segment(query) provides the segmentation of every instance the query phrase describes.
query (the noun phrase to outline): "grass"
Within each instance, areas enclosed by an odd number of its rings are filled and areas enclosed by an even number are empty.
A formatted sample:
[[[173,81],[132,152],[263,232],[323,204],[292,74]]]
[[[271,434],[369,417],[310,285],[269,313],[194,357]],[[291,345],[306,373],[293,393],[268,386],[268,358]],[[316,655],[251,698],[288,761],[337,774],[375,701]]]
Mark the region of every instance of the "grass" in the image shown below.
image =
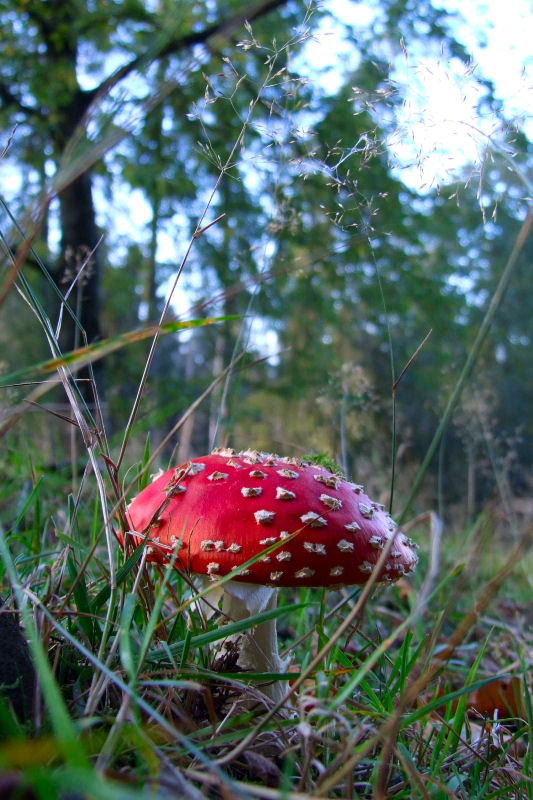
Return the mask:
[[[31,700],[29,721],[22,725],[4,702],[0,714],[0,767],[19,787],[58,797],[84,786],[85,797],[148,797],[160,792],[181,797],[297,798],[302,797],[532,798],[530,735],[532,721],[528,653],[531,642],[522,606],[530,586],[504,546],[489,578],[484,563],[475,564],[477,528],[454,557],[442,551],[438,577],[428,569],[429,549],[424,550],[415,580],[367,593],[363,590],[283,592],[279,620],[282,645],[292,653],[290,695],[278,709],[260,691],[266,677],[212,672],[213,644],[232,630],[215,617],[208,624],[195,606],[192,586],[173,569],[146,565],[142,546],[128,556],[115,547],[118,559],[111,579],[97,487],[88,483],[81,503],[52,493],[45,477],[18,498],[19,514],[0,540],[3,594],[12,586],[38,675],[39,697]],[[513,569],[517,575],[505,593],[505,623],[496,593]],[[532,535],[527,529],[516,547],[525,552]],[[421,543],[429,539],[426,521],[416,535]],[[510,685],[509,710],[500,695]],[[471,706],[484,704],[484,716]]]

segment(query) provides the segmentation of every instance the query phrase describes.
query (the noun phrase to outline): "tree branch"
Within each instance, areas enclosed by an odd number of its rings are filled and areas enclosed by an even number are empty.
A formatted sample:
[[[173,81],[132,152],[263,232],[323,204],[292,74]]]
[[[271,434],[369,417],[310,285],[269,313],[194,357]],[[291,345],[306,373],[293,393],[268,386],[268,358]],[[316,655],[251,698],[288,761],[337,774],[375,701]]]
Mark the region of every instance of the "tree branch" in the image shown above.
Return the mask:
[[[138,56],[122,66],[106,79],[97,87],[88,93],[91,99],[96,96],[105,94],[135,70],[164,56],[174,54],[199,44],[205,44],[212,38],[226,35],[243,24],[247,21],[251,22],[287,3],[287,0],[262,0],[258,3],[251,4],[246,8],[225,20],[220,21],[200,31],[193,31],[178,39],[172,39],[164,46],[158,50],[154,48],[153,53],[149,55],[145,54]]]

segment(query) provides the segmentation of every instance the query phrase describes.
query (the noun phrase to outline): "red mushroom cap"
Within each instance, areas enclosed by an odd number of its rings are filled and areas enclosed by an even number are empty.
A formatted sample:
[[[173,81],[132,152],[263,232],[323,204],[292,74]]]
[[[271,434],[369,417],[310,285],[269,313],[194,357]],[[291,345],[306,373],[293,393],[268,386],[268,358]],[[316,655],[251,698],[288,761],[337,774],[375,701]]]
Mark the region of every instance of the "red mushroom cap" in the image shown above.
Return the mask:
[[[394,580],[416,568],[417,557],[414,543],[401,532],[382,506],[370,500],[363,488],[324,468],[296,459],[250,451],[238,452],[221,448],[209,455],[194,459],[163,474],[141,492],[129,506],[129,523],[138,543],[149,527],[149,558],[161,562],[166,562],[179,542],[176,566],[187,571],[219,578],[232,572],[249,560],[263,553],[256,562],[237,574],[235,580],[278,586],[333,586],[365,583],[388,539],[395,538],[379,580]]]

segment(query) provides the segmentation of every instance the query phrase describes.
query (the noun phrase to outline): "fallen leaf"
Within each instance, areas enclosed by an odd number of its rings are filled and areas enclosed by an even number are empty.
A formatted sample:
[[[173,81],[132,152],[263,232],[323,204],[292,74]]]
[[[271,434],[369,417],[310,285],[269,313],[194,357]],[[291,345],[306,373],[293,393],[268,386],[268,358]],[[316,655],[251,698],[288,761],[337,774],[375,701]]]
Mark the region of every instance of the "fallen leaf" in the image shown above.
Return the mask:
[[[281,779],[281,771],[273,761],[256,752],[250,751],[245,751],[244,757],[248,770],[250,778],[253,780],[259,781],[270,787],[278,787]]]
[[[474,709],[483,716],[495,717],[496,712],[499,718],[520,717],[524,715],[524,710],[522,700],[521,678],[515,676],[510,678],[496,678],[468,695],[467,708]]]

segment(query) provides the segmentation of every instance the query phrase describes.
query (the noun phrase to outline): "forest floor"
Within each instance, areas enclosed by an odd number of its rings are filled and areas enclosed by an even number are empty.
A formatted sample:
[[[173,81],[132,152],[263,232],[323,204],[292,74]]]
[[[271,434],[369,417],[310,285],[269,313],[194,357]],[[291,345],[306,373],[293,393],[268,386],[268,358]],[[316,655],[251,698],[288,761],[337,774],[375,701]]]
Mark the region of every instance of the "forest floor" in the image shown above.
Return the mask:
[[[110,581],[106,549],[98,535],[98,500],[76,517],[73,498],[45,524],[43,513],[49,502],[39,480],[28,492],[15,523],[2,539],[3,597],[12,596],[4,610],[3,664],[24,650],[8,610],[17,603],[37,678],[37,693],[31,679],[5,693],[0,710],[0,793],[2,797],[137,798],[160,797],[267,798],[533,798],[531,667],[533,659],[531,526],[507,542],[496,536],[491,519],[482,515],[466,532],[441,531],[432,515],[408,531],[420,544],[420,565],[415,575],[374,591],[367,597],[359,586],[328,592],[315,589],[287,590],[281,593],[278,622],[281,652],[291,660],[281,682],[287,696],[276,705],[269,697],[269,676],[213,671],[213,653],[230,629],[216,613],[208,622],[200,613],[189,584],[176,571],[145,563],[139,549],[117,568],[114,587]],[[351,623],[341,637],[338,630],[349,616]]]

